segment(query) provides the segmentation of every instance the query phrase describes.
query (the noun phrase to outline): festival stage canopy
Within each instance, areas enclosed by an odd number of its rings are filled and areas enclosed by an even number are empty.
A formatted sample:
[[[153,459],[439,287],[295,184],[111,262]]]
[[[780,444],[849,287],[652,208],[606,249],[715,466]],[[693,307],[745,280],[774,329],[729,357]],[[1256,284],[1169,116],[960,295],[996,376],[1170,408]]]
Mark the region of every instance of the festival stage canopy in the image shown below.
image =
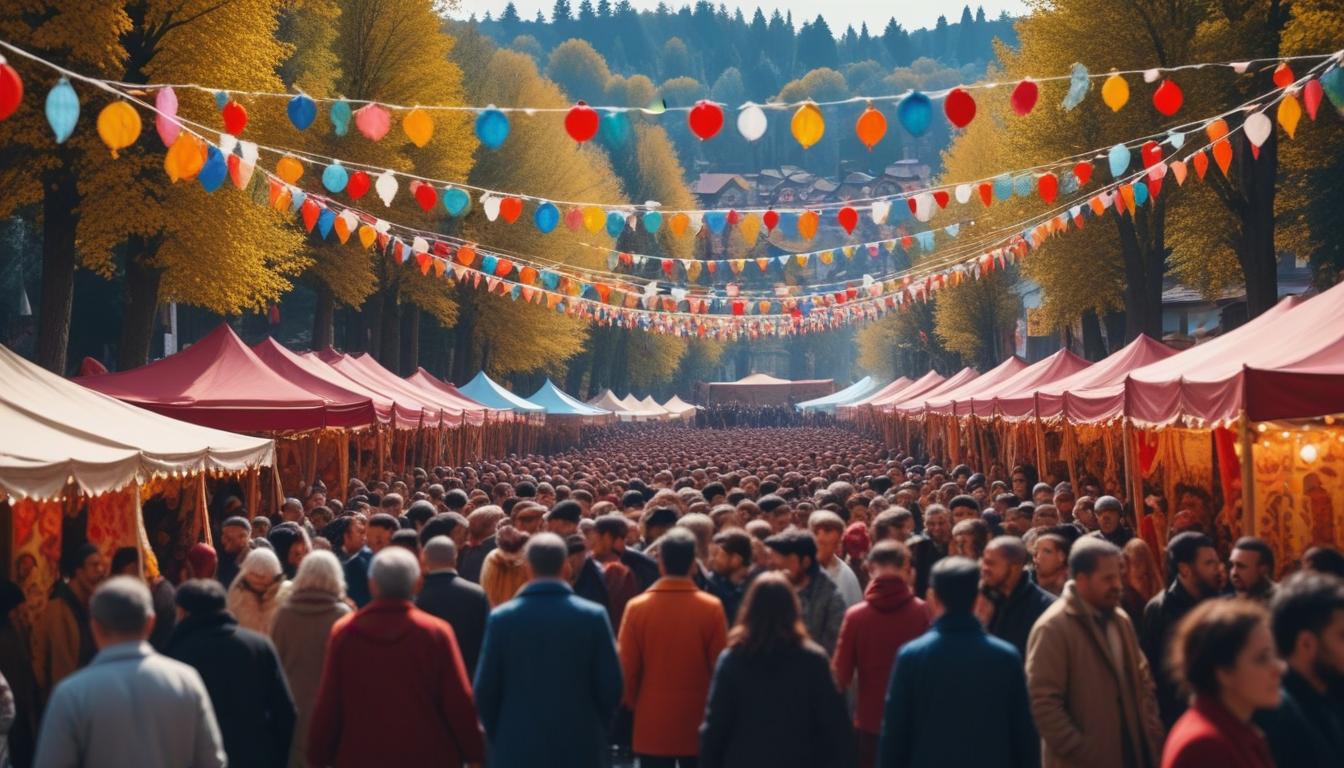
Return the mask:
[[[613,415],[611,411],[586,404],[570,396],[562,391],[548,378],[542,386],[527,399],[529,401],[544,408],[548,416],[574,416],[591,417],[608,416]]]
[[[809,400],[796,404],[795,409],[804,412],[815,410],[825,412],[834,412],[837,406],[851,404],[868,396],[881,388],[876,380],[870,376],[866,376],[843,389],[826,396]]]
[[[459,388],[460,392],[475,401],[493,408],[523,413],[540,414],[544,413],[544,408],[517,395],[495,382],[482,370],[468,383]]]
[[[787,380],[760,373],[755,373],[733,382],[708,382],[706,401],[710,404],[731,403],[749,405],[786,405],[800,399],[813,399],[831,394],[834,390],[833,379],[811,380]]]
[[[303,430],[327,427],[355,427],[369,424],[369,399],[351,394],[341,400],[328,400],[275,373],[244,344],[227,324],[222,324],[204,338],[176,354],[128,371],[77,378],[79,384],[158,413],[204,426],[248,432]]]
[[[9,437],[0,446],[0,488],[14,497],[59,497],[70,480],[86,495],[92,496],[119,489],[157,473],[191,473],[210,470],[237,472],[274,462],[274,441],[215,430],[158,415],[73,383],[38,367],[0,345],[0,433]]]

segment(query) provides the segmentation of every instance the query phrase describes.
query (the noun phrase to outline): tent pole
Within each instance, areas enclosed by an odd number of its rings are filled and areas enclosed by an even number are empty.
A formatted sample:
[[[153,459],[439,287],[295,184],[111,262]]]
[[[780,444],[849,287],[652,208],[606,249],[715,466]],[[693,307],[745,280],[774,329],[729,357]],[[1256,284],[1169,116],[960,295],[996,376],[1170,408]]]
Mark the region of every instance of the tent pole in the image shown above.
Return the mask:
[[[1255,536],[1256,508],[1255,500],[1253,448],[1254,444],[1253,430],[1244,410],[1239,420],[1241,451],[1240,463],[1242,494],[1242,536]]]

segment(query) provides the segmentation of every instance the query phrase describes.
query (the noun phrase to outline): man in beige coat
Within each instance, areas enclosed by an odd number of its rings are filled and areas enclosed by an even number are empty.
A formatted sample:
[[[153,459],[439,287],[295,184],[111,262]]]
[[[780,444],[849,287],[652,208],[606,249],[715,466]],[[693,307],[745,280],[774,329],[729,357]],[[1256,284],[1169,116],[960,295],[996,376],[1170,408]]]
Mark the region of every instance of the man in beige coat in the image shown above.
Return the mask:
[[[1060,599],[1048,608],[1034,626],[1028,639],[1026,668],[1032,713],[1042,740],[1043,767],[1048,768],[1158,768],[1164,735],[1157,708],[1153,680],[1129,618],[1119,606],[1123,591],[1119,548],[1100,539],[1079,539],[1069,557],[1070,579]]]

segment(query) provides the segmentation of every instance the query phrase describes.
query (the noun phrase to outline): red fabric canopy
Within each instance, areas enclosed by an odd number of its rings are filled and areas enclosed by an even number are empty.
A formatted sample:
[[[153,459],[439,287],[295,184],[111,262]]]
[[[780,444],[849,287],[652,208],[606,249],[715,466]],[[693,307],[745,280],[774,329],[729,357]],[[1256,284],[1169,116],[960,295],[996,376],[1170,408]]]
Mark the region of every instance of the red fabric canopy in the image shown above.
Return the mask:
[[[872,404],[877,400],[888,395],[898,392],[908,387],[914,382],[910,378],[903,376],[898,378],[876,391],[871,393],[860,399],[850,403],[840,405],[839,408],[854,408]]]
[[[328,348],[318,352],[304,353],[304,357],[322,362],[361,386],[381,392],[395,400],[398,405],[420,411],[422,416],[421,426],[433,428],[447,423],[443,407],[429,402],[425,395],[383,369],[385,376],[366,369],[351,357]]]
[[[1010,378],[990,387],[979,390],[957,407],[959,413],[964,406],[970,414],[985,417],[993,415],[997,398],[1032,392],[1041,387],[1087,369],[1092,364],[1065,348],[1025,368]]]
[[[464,418],[468,418],[468,406],[435,389],[422,387],[415,383],[398,377],[395,373],[384,367],[368,353],[363,353],[357,356],[346,356],[355,365],[361,367],[376,379],[393,381],[412,392],[420,393],[421,400],[441,408],[445,424],[459,425],[463,423]],[[478,425],[483,418],[483,412],[474,409],[470,412]]]
[[[132,370],[77,378],[78,383],[100,392],[159,413],[191,423],[235,431],[262,432],[360,426],[369,424],[369,400],[348,395],[343,400],[326,400],[274,372],[244,344],[227,324],[222,324],[204,338],[176,354]]]
[[[1077,390],[1121,384],[1126,376],[1133,370],[1169,357],[1178,351],[1145,335],[1141,335],[1132,342],[1113,354],[1071,375],[1045,384],[1033,390],[1026,390],[995,398],[995,414],[1007,419],[1054,418],[1065,414],[1065,402],[1070,393]]]
[[[391,400],[350,380],[319,361],[304,357],[286,348],[271,336],[251,347],[254,354],[276,373],[314,393],[324,397],[334,396],[343,393],[345,397],[364,398],[370,403],[371,418],[385,425],[395,418],[401,428],[418,426],[420,413],[410,410],[398,411]]]
[[[868,404],[878,408],[883,408],[897,402],[901,402],[909,397],[921,395],[934,389],[941,385],[946,379],[935,371],[929,371],[925,375],[903,387],[899,389],[888,392],[880,397],[873,397]]]
[[[952,390],[944,390],[942,394],[915,398],[898,406],[896,410],[912,415],[920,413],[934,413],[954,416],[958,411],[957,404],[982,391],[987,390],[999,383],[1009,379],[1028,366],[1020,357],[1013,356],[989,371]]]
[[[881,410],[888,413],[892,412],[905,403],[912,402],[918,400],[935,399],[960,388],[980,376],[979,372],[972,368],[966,367],[934,386],[923,391],[917,391],[914,385],[891,397],[881,406]]]
[[[511,414],[511,412],[489,407],[461,393],[455,386],[436,377],[422,367],[418,367],[416,372],[405,378],[409,382],[420,388],[436,392],[439,396],[448,398],[448,402],[457,403],[468,415],[472,419],[472,423],[479,423],[487,413],[493,413],[498,416],[502,414]]]

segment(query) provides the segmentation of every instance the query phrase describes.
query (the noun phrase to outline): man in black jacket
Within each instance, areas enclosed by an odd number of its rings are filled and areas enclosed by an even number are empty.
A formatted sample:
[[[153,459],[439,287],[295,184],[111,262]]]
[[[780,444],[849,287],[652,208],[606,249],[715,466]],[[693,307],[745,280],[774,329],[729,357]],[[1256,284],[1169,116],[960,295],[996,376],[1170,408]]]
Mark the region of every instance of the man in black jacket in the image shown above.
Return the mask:
[[[453,628],[469,677],[474,677],[475,671],[490,607],[488,600],[482,588],[460,576],[456,570],[457,550],[453,541],[447,536],[435,536],[425,543],[421,557],[425,574],[421,590],[415,602],[416,607],[449,623]]]
[[[1276,765],[1313,768],[1337,765],[1344,752],[1344,661],[1344,581],[1329,575],[1304,573],[1292,577],[1280,586],[1271,606],[1276,644],[1288,667],[1282,681],[1281,705],[1275,710],[1256,713],[1255,722],[1266,733]]]
[[[226,592],[215,580],[193,579],[179,585],[175,598],[180,617],[166,649],[166,655],[194,667],[205,683],[223,738],[225,751],[231,765],[283,768],[288,763],[296,716],[295,705],[273,644],[267,637],[241,627],[226,607]]]
[[[1167,649],[1171,635],[1181,619],[1200,602],[1218,594],[1221,566],[1213,540],[1202,533],[1184,532],[1172,538],[1167,545],[1167,573],[1169,578],[1174,577],[1167,589],[1153,597],[1145,607],[1140,644],[1152,670],[1166,669]],[[1157,697],[1164,725],[1169,730],[1187,706],[1168,675],[1157,675]]]
[[[1055,597],[1038,586],[1027,577],[1025,569],[1028,558],[1027,548],[1019,537],[1005,535],[997,537],[988,543],[981,560],[981,590],[994,607],[994,612],[987,628],[989,633],[1012,644],[1025,661],[1027,639],[1036,621],[1054,601]]]
[[[915,593],[922,598],[927,592],[931,570],[934,564],[947,555],[952,536],[952,528],[949,511],[944,507],[935,503],[924,510],[924,534],[913,537],[906,542],[911,552],[916,574]]]

